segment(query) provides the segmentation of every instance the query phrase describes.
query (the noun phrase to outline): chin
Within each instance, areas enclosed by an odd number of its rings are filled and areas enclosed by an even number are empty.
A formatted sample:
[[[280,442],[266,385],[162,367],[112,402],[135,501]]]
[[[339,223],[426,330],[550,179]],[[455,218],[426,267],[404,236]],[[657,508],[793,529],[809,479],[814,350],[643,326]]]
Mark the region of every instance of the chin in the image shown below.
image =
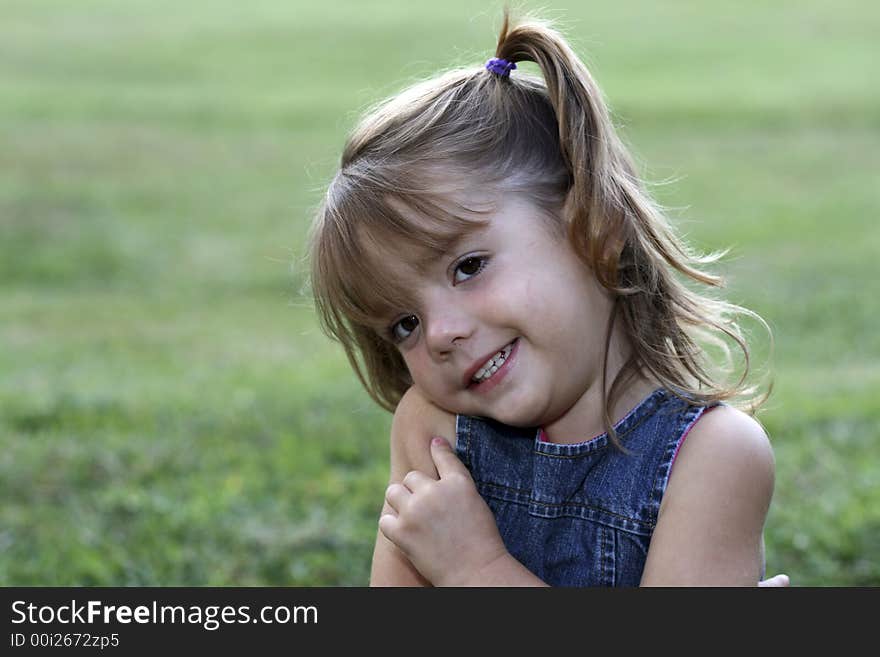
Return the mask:
[[[509,426],[527,428],[541,426],[542,419],[546,417],[547,408],[538,400],[527,401],[503,397],[491,403],[474,403],[474,399],[466,400],[460,404],[456,404],[451,399],[445,408],[451,413],[463,415],[488,418]]]
[[[491,419],[508,426],[520,428],[536,428],[541,426],[540,422],[533,420],[530,418],[520,418],[516,417],[512,418],[500,418],[492,417]]]
[[[536,408],[530,408],[524,404],[511,404],[509,409],[498,411],[495,409],[488,409],[483,415],[503,424],[511,426],[524,428],[541,426],[543,414]]]

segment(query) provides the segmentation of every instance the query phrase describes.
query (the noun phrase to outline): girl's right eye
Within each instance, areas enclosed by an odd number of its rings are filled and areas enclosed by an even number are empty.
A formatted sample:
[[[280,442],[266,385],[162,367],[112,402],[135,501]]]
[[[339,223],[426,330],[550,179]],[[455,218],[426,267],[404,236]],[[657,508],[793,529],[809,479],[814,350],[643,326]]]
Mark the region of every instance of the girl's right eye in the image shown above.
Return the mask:
[[[401,342],[407,339],[418,326],[419,322],[418,318],[412,314],[399,320],[391,326],[390,331],[392,338],[395,342]]]

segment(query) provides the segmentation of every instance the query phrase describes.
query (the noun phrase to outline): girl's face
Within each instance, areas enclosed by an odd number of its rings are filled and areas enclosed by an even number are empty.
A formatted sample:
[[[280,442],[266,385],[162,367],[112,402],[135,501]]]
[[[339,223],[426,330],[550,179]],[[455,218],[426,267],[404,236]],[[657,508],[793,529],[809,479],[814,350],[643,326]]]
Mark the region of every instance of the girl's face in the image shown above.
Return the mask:
[[[407,267],[404,276],[411,277],[418,305],[388,319],[389,330],[407,365],[413,381],[434,403],[453,413],[488,417],[514,426],[546,426],[587,407],[600,389],[604,349],[611,301],[562,235],[558,235],[534,206],[511,195],[499,203],[486,226],[463,238],[453,250],[419,274],[414,266]]]

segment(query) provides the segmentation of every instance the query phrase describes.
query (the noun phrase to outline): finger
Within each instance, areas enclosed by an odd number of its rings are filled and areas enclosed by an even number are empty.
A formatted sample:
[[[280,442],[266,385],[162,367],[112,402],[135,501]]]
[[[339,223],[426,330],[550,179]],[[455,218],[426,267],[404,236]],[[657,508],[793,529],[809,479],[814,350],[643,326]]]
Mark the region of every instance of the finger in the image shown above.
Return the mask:
[[[404,485],[396,483],[391,483],[386,490],[385,498],[387,503],[395,512],[400,513],[406,504],[411,494],[409,490]]]
[[[434,437],[431,442],[431,454],[439,476],[441,479],[454,473],[463,473],[467,474],[467,470],[464,465],[458,458],[452,449],[451,445],[443,438],[439,437]]]
[[[436,479],[430,477],[424,473],[419,471],[414,470],[407,473],[403,480],[403,485],[408,489],[414,493],[418,490],[432,483],[436,483]]]
[[[784,574],[780,574],[766,580],[760,581],[758,584],[759,587],[786,587],[790,586],[790,581],[788,576]]]
[[[385,514],[380,517],[378,525],[381,532],[387,539],[396,544],[398,542],[394,539],[397,535],[398,518],[391,514]]]

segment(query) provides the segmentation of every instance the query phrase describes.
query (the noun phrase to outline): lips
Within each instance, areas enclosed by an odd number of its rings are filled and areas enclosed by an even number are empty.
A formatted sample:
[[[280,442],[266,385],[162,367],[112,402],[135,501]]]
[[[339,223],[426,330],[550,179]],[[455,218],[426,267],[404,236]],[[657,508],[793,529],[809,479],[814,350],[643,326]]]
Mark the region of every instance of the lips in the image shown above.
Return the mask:
[[[463,379],[463,383],[465,387],[479,384],[487,380],[502,366],[513,350],[516,340],[488,354],[475,362],[465,373]]]

